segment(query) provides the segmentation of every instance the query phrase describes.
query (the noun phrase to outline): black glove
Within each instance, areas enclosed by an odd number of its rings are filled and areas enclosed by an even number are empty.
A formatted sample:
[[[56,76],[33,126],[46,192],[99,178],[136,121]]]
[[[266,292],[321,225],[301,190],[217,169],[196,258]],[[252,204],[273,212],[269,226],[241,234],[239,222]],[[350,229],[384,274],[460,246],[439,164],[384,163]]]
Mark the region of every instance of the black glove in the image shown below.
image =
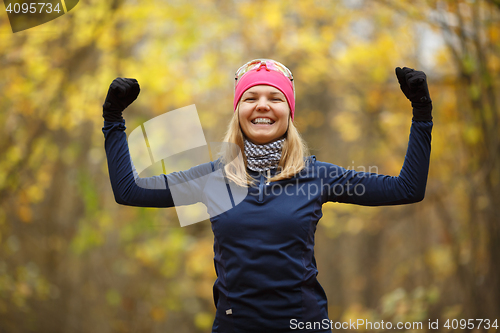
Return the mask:
[[[414,69],[405,67],[402,68],[398,67],[395,70],[401,89],[405,95],[411,102],[413,109],[413,121],[432,121],[432,102],[429,93],[425,73],[421,71],[415,71]]]
[[[115,78],[109,88],[103,107],[103,118],[107,121],[115,122],[123,120],[122,114],[123,110],[129,106],[138,96],[140,92],[140,87],[137,80],[128,78]]]

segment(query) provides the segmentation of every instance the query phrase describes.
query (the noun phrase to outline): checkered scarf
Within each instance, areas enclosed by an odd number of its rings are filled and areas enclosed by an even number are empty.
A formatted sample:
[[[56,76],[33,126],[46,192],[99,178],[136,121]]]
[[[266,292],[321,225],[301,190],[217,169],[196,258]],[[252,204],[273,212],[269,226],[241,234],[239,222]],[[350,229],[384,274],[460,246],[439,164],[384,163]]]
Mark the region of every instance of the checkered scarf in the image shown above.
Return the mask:
[[[254,171],[262,171],[277,168],[278,165],[281,158],[282,150],[282,146],[285,140],[285,138],[266,144],[259,145],[251,142],[245,138],[245,146],[244,150],[247,161],[247,167]]]

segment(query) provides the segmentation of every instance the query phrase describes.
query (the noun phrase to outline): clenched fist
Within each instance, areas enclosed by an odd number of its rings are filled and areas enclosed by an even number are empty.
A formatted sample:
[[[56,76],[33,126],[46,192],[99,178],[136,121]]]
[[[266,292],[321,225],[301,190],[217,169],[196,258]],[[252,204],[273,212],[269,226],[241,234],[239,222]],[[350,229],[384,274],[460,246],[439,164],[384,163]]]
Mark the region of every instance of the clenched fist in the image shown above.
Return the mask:
[[[116,78],[110,85],[103,107],[103,118],[107,121],[120,121],[123,119],[122,114],[123,110],[129,106],[138,96],[140,92],[140,87],[136,79],[126,78]]]
[[[413,120],[418,121],[431,121],[432,117],[431,113],[432,109],[432,102],[429,93],[426,76],[423,71],[415,71],[414,69],[406,67],[401,68],[397,67],[395,70],[401,89],[405,95],[411,102],[413,109]]]

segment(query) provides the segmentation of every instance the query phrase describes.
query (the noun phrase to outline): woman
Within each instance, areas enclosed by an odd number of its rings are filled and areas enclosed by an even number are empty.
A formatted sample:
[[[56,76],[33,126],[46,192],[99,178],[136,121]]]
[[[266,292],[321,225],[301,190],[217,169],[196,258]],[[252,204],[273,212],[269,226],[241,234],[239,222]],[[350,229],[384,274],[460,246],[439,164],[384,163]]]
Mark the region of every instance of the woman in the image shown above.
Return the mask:
[[[359,172],[316,160],[315,156],[309,156],[305,144],[294,125],[295,93],[292,73],[281,63],[268,59],[256,59],[242,66],[236,73],[234,111],[224,141],[232,143],[241,149],[243,159],[235,158],[239,151],[228,148],[222,151],[219,159],[184,171],[155,177],[164,183],[163,189],[148,189],[137,185],[130,159],[121,113],[140,94],[137,80],[117,78],[111,85],[103,107],[105,144],[111,182],[116,200],[119,204],[153,207],[173,207],[174,203],[169,185],[181,179],[193,179],[206,169],[223,171],[229,183],[248,188],[248,196],[228,210],[211,216],[210,220],[214,234],[214,260],[217,277],[213,288],[215,305],[217,309],[212,332],[329,332],[331,327],[328,317],[326,295],[315,277],[318,273],[314,256],[314,236],[317,224],[322,215],[321,204],[330,201],[372,206],[406,204],[421,201],[424,197],[429,165],[432,122],[432,105],[424,73],[410,68],[396,68],[396,74],[402,91],[412,103],[413,115],[409,144],[402,169],[398,177]],[[213,198],[196,193],[206,193],[209,186],[202,184],[193,190],[196,201],[204,202],[210,211]]]

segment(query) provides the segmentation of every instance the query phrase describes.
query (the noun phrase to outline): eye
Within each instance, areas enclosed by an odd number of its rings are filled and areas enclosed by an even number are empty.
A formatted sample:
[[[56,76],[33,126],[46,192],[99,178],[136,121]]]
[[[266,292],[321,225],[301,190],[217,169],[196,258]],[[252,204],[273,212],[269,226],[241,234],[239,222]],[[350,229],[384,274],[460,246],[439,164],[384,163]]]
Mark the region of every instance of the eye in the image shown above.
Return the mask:
[[[246,98],[245,100],[247,101],[248,100],[254,100],[254,98]]]

